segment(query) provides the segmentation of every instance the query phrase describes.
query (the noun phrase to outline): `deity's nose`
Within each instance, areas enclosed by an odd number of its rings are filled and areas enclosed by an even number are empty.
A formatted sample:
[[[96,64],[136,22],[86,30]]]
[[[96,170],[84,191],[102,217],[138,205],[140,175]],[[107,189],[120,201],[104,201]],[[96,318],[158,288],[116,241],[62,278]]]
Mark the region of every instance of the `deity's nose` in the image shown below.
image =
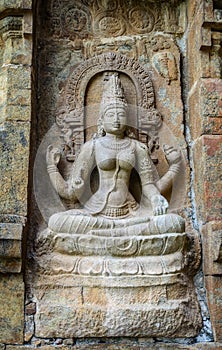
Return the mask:
[[[115,112],[114,116],[114,120],[115,122],[119,122],[119,120],[120,120],[117,112]]]

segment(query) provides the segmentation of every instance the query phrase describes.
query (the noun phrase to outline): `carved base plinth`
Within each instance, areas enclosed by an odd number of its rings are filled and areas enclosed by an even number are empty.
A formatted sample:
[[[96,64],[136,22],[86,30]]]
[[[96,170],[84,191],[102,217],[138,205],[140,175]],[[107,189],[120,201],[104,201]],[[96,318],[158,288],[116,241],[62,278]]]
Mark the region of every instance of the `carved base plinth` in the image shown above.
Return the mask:
[[[197,334],[201,326],[201,316],[193,285],[191,281],[182,274],[173,274],[157,276],[97,276],[85,276],[66,274],[67,275],[53,276],[38,276],[38,283],[34,287],[34,293],[37,299],[36,330],[36,337],[105,337],[121,336],[160,337],[191,337]]]

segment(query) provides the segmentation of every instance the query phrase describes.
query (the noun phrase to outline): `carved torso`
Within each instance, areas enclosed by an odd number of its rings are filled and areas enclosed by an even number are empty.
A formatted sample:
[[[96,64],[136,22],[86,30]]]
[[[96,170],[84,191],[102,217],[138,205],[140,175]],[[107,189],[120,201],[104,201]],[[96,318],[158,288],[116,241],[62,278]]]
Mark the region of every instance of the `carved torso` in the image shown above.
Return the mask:
[[[100,182],[98,191],[94,194],[86,204],[85,207],[93,213],[95,213],[95,207],[97,213],[101,213],[108,216],[119,216],[124,216],[128,215],[131,209],[137,207],[135,200],[128,190],[131,171],[135,164],[135,144],[132,139],[127,139],[112,141],[105,137],[104,137],[97,140],[95,144],[95,158],[99,173]]]

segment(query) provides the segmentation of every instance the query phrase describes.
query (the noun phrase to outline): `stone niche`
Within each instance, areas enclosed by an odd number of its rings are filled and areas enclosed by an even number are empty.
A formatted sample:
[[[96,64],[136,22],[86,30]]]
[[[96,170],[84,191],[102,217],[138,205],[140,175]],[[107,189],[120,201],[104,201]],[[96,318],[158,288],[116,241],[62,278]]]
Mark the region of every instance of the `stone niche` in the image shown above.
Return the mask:
[[[67,1],[51,0],[38,3],[37,18],[36,73],[37,79],[35,136],[36,154],[34,165],[34,185],[32,210],[32,223],[28,239],[26,284],[27,288],[27,302],[36,302],[35,325],[35,336],[40,338],[123,337],[159,337],[172,338],[196,336],[201,329],[202,321],[193,281],[200,262],[200,252],[199,239],[190,222],[188,197],[189,177],[186,156],[186,144],[183,132],[183,108],[180,80],[180,51],[175,38],[184,33],[183,3],[178,1],[176,6],[166,2],[132,1]],[[169,204],[167,215],[162,211],[154,215],[151,207],[147,206],[149,229],[138,226],[138,232],[131,233],[131,223],[136,218],[119,218],[115,207],[110,218],[106,218],[96,232],[85,233],[74,229],[71,220],[69,228],[60,229],[52,222],[58,213],[63,219],[66,211],[69,220],[71,212],[82,218],[85,202],[82,197],[77,201],[59,196],[58,183],[53,187],[50,181],[55,174],[62,174],[62,184],[68,183],[76,166],[81,184],[85,170],[91,169],[88,199],[97,191],[101,175],[97,168],[90,168],[89,152],[94,152],[90,145],[104,143],[106,138],[96,136],[105,87],[112,79],[121,84],[128,107],[127,112],[128,135],[125,144],[142,148],[145,155],[138,167],[129,180],[129,190],[133,195],[136,202],[140,204],[143,188],[140,177],[144,173],[152,179],[152,184],[167,200]],[[58,167],[45,161],[48,146],[61,152],[54,152],[54,158],[60,156]],[[116,152],[113,157],[117,160],[122,146],[111,145],[103,147]],[[110,226],[101,233],[99,229],[113,220],[119,229]],[[176,217],[182,223],[177,231],[173,222]],[[140,152],[132,151],[139,163]],[[86,154],[82,150],[86,143]],[[86,158],[81,162],[82,154]]]

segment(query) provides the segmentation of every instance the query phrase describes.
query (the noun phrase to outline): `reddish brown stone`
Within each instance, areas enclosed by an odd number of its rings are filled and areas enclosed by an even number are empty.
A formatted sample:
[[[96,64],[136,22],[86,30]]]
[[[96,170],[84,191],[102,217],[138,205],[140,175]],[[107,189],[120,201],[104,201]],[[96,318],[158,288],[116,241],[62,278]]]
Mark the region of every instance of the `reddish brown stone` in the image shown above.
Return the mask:
[[[212,222],[208,223],[202,227],[202,231],[203,253],[203,262],[204,274],[207,275],[222,275],[222,256],[221,258],[222,252],[222,222],[220,221],[214,221],[216,222]]]
[[[222,79],[200,79],[195,85],[190,92],[189,97],[189,103],[190,127],[192,138],[194,139],[204,134],[222,134],[222,119],[221,121],[222,113]]]
[[[34,315],[36,312],[36,303],[33,302],[28,304],[25,306],[25,314],[28,315]]]
[[[206,286],[207,290],[207,294],[208,302],[213,330],[214,336],[215,341],[222,341],[222,276],[207,276],[205,279]]]
[[[222,135],[204,135],[199,138],[195,143],[193,148],[194,154],[194,165],[195,181],[194,185],[195,191],[195,197],[197,209],[197,213],[198,217],[202,222],[218,220],[222,219],[221,206],[221,198],[222,194],[221,187],[221,168],[222,146]]]

